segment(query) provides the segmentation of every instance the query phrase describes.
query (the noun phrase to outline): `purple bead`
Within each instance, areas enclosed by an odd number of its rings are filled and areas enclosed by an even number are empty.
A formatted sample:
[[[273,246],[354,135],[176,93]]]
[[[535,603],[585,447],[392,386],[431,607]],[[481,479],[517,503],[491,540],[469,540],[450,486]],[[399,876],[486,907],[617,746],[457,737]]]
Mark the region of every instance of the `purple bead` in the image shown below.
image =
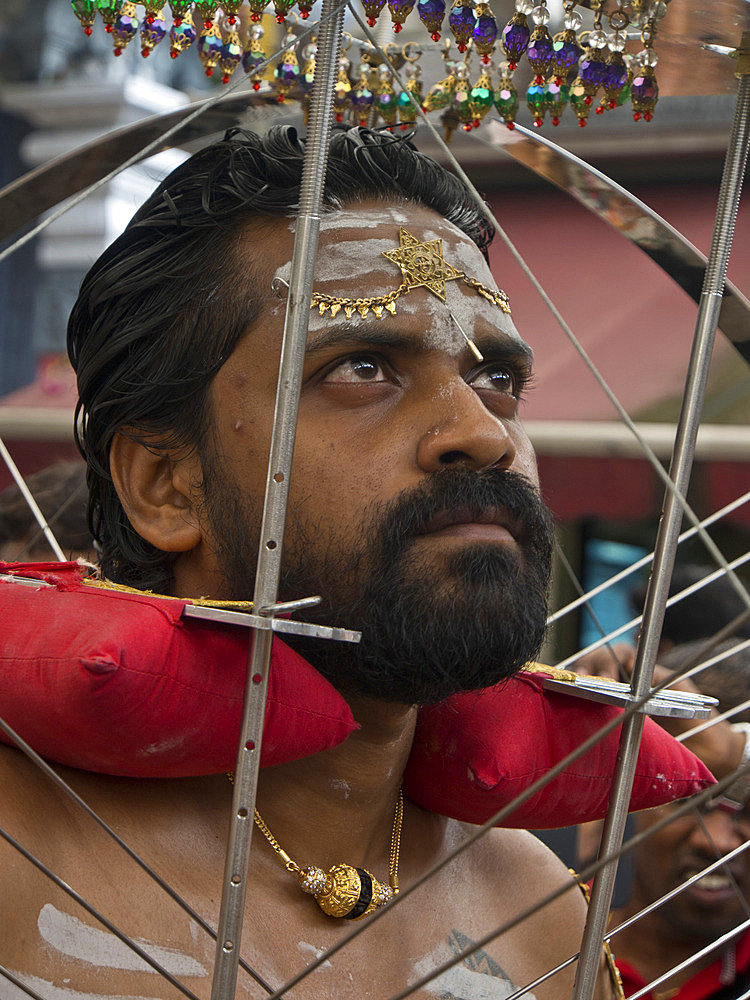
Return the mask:
[[[659,90],[656,80],[653,76],[640,74],[633,79],[631,86],[631,95],[634,105],[638,102],[645,105],[651,103],[655,104],[658,98]]]
[[[472,7],[460,5],[462,6],[454,6],[449,16],[449,24],[451,29],[458,44],[466,45],[472,36],[476,23],[476,18]]]
[[[264,51],[254,51],[249,49],[244,52],[242,59],[242,65],[245,72],[249,74],[254,73],[257,67],[264,61],[266,57]]]
[[[221,38],[214,35],[201,35],[198,40],[197,46],[200,53],[206,58],[210,59],[214,56],[219,56],[223,45]]]
[[[361,117],[366,116],[373,103],[374,97],[373,93],[367,88],[358,88],[352,90],[350,95],[352,106],[357,110]]]
[[[414,4],[413,0],[389,0],[388,6],[392,16],[399,15],[403,15],[404,19],[406,18],[413,8]]]
[[[527,57],[531,66],[535,73],[546,75],[554,57],[553,42],[547,31],[543,31],[537,34],[538,28],[532,33],[530,42],[527,53]]]
[[[579,61],[579,76],[586,84],[594,88],[598,87],[603,83],[606,71],[606,63],[600,59],[596,59],[585,56]]]
[[[297,67],[294,63],[281,61],[276,68],[274,75],[276,79],[280,80],[282,83],[293,84],[299,75],[299,71]]]
[[[482,51],[491,49],[497,38],[498,30],[496,22],[493,16],[489,15],[481,15],[477,18],[473,33],[473,39],[476,46]]]
[[[627,80],[628,73],[627,68],[622,61],[606,64],[603,85],[606,91],[618,92],[623,87]]]
[[[502,45],[507,58],[512,62],[517,62],[520,57],[526,50],[529,44],[530,32],[525,15],[516,12],[502,31]]]
[[[133,17],[125,13],[118,16],[115,25],[114,32],[128,39],[132,38],[138,29],[138,21],[137,17]]]
[[[576,42],[567,40],[561,40],[553,43],[554,61],[555,69],[558,76],[567,76],[569,72],[576,67],[581,54],[582,50]]]
[[[419,0],[417,7],[419,17],[431,33],[439,32],[445,15],[445,4],[444,0]]]

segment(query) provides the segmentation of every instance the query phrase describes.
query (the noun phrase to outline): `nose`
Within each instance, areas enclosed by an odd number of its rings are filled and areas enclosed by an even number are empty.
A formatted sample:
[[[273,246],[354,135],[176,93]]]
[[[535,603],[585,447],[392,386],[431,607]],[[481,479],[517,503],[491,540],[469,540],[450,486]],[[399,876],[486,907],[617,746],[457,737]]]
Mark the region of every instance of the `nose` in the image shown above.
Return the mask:
[[[505,422],[486,408],[475,391],[459,377],[439,388],[432,407],[424,411],[430,415],[428,428],[419,439],[417,451],[417,463],[423,471],[431,473],[449,466],[462,465],[479,471],[496,466],[509,469],[516,457],[516,446]]]

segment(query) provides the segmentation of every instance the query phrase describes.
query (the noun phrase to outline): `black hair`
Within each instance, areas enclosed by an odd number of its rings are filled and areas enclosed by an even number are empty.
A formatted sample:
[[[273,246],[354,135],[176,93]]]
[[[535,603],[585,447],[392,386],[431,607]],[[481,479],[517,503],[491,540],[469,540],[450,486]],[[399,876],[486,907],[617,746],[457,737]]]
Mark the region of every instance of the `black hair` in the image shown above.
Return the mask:
[[[305,143],[291,126],[277,126],[261,137],[239,129],[230,129],[222,140],[195,154],[167,177],[131,220],[123,234],[104,252],[85,278],[68,324],[68,351],[79,382],[75,437],[88,465],[89,521],[102,550],[102,573],[115,581],[167,593],[171,585],[174,554],[160,551],[138,535],[128,521],[114,487],[109,467],[109,453],[114,434],[121,430],[157,448],[202,449],[210,424],[207,399],[209,385],[259,311],[259,303],[248,292],[264,255],[239,252],[240,238],[250,222],[270,216],[293,216],[298,209]],[[367,199],[422,203],[463,230],[486,256],[494,231],[461,181],[414,148],[408,137],[357,127],[334,130],[329,145],[324,204],[330,211]]]

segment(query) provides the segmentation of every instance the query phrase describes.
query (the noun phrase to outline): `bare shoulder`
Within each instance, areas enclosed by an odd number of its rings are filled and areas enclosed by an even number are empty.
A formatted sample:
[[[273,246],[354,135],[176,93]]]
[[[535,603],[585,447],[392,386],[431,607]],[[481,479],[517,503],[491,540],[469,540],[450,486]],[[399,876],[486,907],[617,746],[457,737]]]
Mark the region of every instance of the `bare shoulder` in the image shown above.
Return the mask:
[[[473,846],[470,864],[486,876],[488,872],[496,873],[494,896],[497,905],[497,884],[502,883],[502,911],[513,910],[521,917],[527,929],[533,932],[538,928],[560,927],[555,936],[558,944],[568,942],[577,949],[586,916],[587,907],[581,891],[570,872],[556,855],[536,837],[524,830],[506,829],[493,829]]]

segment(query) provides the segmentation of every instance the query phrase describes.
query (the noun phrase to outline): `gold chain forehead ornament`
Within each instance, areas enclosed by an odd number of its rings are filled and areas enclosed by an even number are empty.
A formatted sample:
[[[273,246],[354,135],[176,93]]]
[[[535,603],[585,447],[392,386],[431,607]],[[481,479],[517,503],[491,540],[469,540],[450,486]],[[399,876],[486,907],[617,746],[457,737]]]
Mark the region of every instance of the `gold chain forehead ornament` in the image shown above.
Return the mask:
[[[459,280],[510,316],[509,299],[505,292],[491,289],[448,264],[443,257],[441,239],[421,242],[401,226],[399,230],[400,247],[387,251],[382,251],[382,255],[396,263],[402,273],[402,281],[398,288],[384,296],[351,298],[327,295],[313,291],[310,308],[317,308],[322,317],[328,310],[333,319],[342,309],[348,320],[356,313],[365,318],[371,309],[377,318],[382,318],[384,311],[393,315],[396,311],[396,300],[414,288],[424,286],[442,301],[446,301],[446,281]]]

